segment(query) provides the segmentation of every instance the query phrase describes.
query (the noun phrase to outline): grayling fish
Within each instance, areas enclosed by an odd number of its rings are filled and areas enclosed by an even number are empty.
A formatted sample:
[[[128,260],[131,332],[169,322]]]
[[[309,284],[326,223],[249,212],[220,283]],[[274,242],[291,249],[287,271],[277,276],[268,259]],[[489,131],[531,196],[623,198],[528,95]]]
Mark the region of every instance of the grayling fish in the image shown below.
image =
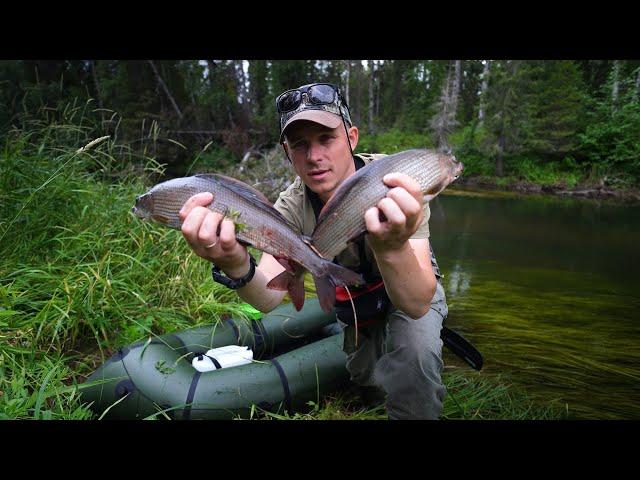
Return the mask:
[[[297,310],[301,309],[304,303],[304,273],[306,268],[313,276],[321,306],[327,312],[331,310],[335,302],[335,285],[360,285],[363,281],[360,275],[323,258],[310,246],[309,241],[276,210],[262,193],[241,181],[218,174],[202,174],[189,177],[177,178],[158,184],[146,193],[138,197],[132,211],[136,216],[143,219],[150,218],[170,228],[181,229],[182,222],[179,217],[179,212],[187,200],[194,195],[203,192],[210,192],[214,199],[207,208],[221,214],[234,221],[236,228],[236,238],[241,242],[273,255],[287,269],[268,283],[269,288],[288,291]]]
[[[322,209],[312,236],[312,244],[324,258],[331,260],[347,247],[348,243],[356,239],[367,231],[364,216],[368,209],[375,206],[386,196],[390,189],[382,180],[385,175],[394,172],[404,173],[417,181],[424,195],[425,202],[430,201],[459,176],[463,169],[463,164],[457,161],[454,156],[425,149],[414,149],[390,155],[371,162],[359,170],[342,183]]]

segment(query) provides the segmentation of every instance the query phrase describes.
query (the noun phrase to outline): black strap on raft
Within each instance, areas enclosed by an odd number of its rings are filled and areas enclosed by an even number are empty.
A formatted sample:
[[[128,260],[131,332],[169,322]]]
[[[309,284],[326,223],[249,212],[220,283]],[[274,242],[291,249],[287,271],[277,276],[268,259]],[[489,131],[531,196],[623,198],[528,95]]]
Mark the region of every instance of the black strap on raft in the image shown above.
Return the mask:
[[[127,354],[129,353],[130,349],[129,347],[122,347],[104,363],[102,368],[103,368],[110,363],[118,361],[122,361]]]
[[[231,318],[227,318],[224,323],[228,323],[231,327],[232,328],[234,333],[238,343],[239,341],[240,343],[240,333],[239,329],[236,324],[235,324]]]
[[[272,359],[268,361],[270,361],[275,367],[278,373],[281,380],[283,386],[285,410],[292,413],[292,406],[291,395],[287,378],[282,367],[276,359]]]
[[[124,379],[117,384],[114,391],[116,398],[120,399],[136,390],[136,386],[131,379]]]
[[[204,355],[206,356],[210,359],[211,359],[213,363],[217,370],[222,368],[218,360],[212,356],[208,355]]]
[[[254,358],[259,359],[264,353],[266,342],[266,332],[261,320],[259,319],[251,322],[254,340]]]
[[[190,385],[188,393],[186,400],[186,406],[183,412],[183,417],[186,421],[190,419],[192,403],[194,398],[197,385],[201,376],[201,372],[196,371],[192,379],[191,385]]]

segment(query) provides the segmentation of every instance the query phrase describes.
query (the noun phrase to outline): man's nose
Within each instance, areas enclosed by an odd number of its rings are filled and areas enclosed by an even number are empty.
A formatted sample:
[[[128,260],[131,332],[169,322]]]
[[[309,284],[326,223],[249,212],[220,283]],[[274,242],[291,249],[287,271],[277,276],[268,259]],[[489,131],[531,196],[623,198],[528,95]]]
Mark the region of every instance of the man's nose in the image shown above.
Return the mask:
[[[319,157],[320,153],[320,147],[319,143],[315,142],[310,142],[307,152],[307,156],[309,160],[315,160]]]

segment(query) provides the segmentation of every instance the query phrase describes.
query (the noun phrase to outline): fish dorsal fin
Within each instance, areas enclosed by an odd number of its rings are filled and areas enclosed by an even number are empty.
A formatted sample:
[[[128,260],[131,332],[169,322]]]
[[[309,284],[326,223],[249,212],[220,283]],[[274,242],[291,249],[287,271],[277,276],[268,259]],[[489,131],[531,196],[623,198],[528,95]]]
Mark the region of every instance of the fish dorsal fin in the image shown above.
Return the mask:
[[[251,186],[235,178],[220,174],[203,173],[195,175],[196,177],[208,179],[216,182],[223,187],[246,199],[248,201],[268,214],[273,216],[279,220],[283,221],[297,231],[297,228],[290,223],[279,211],[275,209],[273,205],[263,193]]]
[[[342,183],[323,207],[318,217],[317,224],[321,223],[323,219],[327,216],[327,212],[332,209],[333,205],[341,203],[344,198],[362,175],[366,174],[367,165],[366,164]]]

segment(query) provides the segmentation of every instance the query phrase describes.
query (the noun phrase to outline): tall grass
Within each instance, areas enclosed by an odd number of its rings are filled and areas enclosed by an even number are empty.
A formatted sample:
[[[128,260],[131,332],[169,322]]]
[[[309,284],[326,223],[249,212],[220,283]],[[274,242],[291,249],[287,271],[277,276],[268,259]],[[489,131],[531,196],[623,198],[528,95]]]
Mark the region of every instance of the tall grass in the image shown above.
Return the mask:
[[[193,254],[179,232],[140,221],[129,214],[135,198],[153,183],[163,169],[143,150],[118,142],[117,126],[107,131],[88,117],[92,107],[90,102],[53,112],[45,108],[36,115],[21,118],[20,127],[6,133],[0,153],[0,385],[0,419],[93,419],[91,411],[81,401],[77,386],[119,347],[154,333],[161,334],[215,321],[225,314],[247,318],[237,294],[210,280],[209,265]],[[445,418],[546,418],[548,411],[518,410],[522,400],[511,400],[508,387],[458,373],[445,376],[451,392],[444,414]],[[355,396],[340,392],[294,418],[385,418],[384,411],[351,407]],[[110,138],[91,149],[81,149],[106,133]],[[152,141],[158,130],[154,126],[141,140]]]
[[[10,418],[39,418],[45,404],[50,408],[50,418],[86,417],[86,408],[77,411],[78,392],[59,395],[70,385],[76,384],[108,358],[115,348],[154,332],[160,333],[213,321],[225,312],[243,317],[236,294],[210,281],[208,265],[190,252],[180,233],[140,221],[129,213],[135,197],[145,190],[160,170],[152,158],[144,159],[146,163],[128,164],[136,156],[127,148],[108,140],[90,150],[77,151],[92,140],[96,128],[77,125],[40,124],[37,118],[24,122],[29,130],[8,132],[0,159],[0,187],[2,206],[0,219],[0,415]],[[123,151],[131,154],[126,158],[119,157]]]
[[[443,379],[447,392],[444,403],[441,418],[448,420],[555,420],[567,418],[567,413],[562,406],[553,401],[546,405],[532,401],[527,393],[521,389],[516,388],[508,381],[499,376],[485,376],[479,373],[472,373],[453,367],[444,371]],[[252,411],[251,419],[323,420],[387,420],[387,415],[383,404],[375,405],[364,404],[359,398],[354,388],[348,388],[328,396],[318,403],[315,401],[309,402],[309,411],[290,414],[283,412],[266,412],[256,408]]]

